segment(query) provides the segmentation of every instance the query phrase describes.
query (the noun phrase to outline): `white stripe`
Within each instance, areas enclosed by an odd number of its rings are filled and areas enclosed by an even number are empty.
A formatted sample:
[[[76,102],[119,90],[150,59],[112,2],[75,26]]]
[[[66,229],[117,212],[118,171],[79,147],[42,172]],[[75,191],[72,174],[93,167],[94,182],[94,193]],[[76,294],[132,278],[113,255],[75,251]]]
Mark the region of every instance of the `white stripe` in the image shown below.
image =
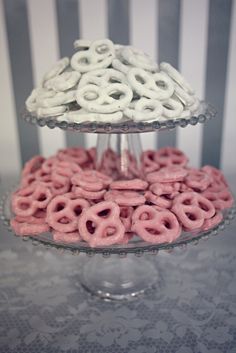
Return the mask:
[[[79,17],[81,38],[92,40],[102,39],[107,38],[107,5],[106,0],[79,0],[79,11],[80,19]],[[95,134],[86,134],[85,139],[86,147],[94,147],[96,144],[96,140],[97,138]]]
[[[157,40],[158,36],[157,29],[157,20],[158,12],[157,14],[158,5],[156,0],[149,0],[148,6],[146,0],[131,0],[130,5],[130,40],[132,45],[142,50],[149,55],[154,59],[157,60]],[[142,145],[144,150],[149,149],[155,149],[157,145],[157,133],[147,133],[140,135],[142,141]]]
[[[230,40],[229,52],[228,59],[228,66],[226,88],[226,94],[224,118],[223,143],[221,157],[221,165],[225,173],[229,176],[234,175],[234,180],[236,175],[236,160],[235,156],[236,138],[236,119],[235,115],[236,109],[235,88],[236,76],[236,17],[236,1],[234,1],[233,5],[231,21]]]
[[[29,20],[30,37],[32,62],[34,82],[37,86],[41,81],[43,75],[59,58],[58,38],[57,34],[56,13],[55,4],[54,0],[27,0]],[[59,129],[50,130],[49,128],[45,127],[43,128],[39,128],[39,136],[40,148],[43,155],[47,157],[55,153],[60,148],[65,147],[65,135],[63,131]]]
[[[3,4],[2,0],[0,2],[0,46],[1,50],[0,81],[1,112],[1,122],[2,124],[0,130],[0,159],[1,165],[0,178],[4,178],[3,179],[11,174],[18,174],[20,170],[19,138],[18,137],[16,120],[17,118],[13,103],[14,99],[9,62],[10,62],[7,44],[5,23],[3,13]]]
[[[208,18],[208,0],[182,0],[181,13],[180,45],[180,70],[186,78],[195,89],[197,96],[202,100],[204,96],[204,89],[206,64],[207,42]],[[198,125],[185,128],[179,128],[177,134],[178,147],[187,153],[187,154],[190,159],[191,165],[199,167],[201,163],[202,135],[202,125],[198,124]]]

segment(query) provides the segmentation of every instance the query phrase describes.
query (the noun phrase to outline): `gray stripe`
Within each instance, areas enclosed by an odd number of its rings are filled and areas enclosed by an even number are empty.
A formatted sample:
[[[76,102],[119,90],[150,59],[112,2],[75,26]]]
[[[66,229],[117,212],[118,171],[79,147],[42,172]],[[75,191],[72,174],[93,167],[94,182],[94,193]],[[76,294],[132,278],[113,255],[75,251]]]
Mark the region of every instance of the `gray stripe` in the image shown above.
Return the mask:
[[[77,0],[57,0],[56,3],[57,14],[58,32],[59,38],[60,56],[62,57],[66,56],[70,56],[74,53],[73,48],[73,41],[80,37],[79,25],[78,16],[79,15],[78,2]],[[84,134],[76,132],[66,132],[66,140],[67,146],[85,146],[85,141]]]
[[[122,44],[125,45],[129,44],[129,0],[107,0],[108,12],[108,24],[109,38],[116,43]]]
[[[4,0],[4,12],[6,20],[6,27],[8,39],[10,62],[15,103],[15,107],[18,118],[24,106],[25,100],[29,94],[33,87],[33,80],[31,58],[28,21],[27,14],[26,0]],[[34,155],[39,153],[39,142],[38,138],[37,127],[29,124],[19,118],[17,121],[19,135],[21,159],[23,163]]]
[[[220,157],[223,131],[223,118],[225,99],[225,93],[228,55],[230,26],[232,2],[231,0],[210,0],[209,17],[208,39],[207,62],[206,86],[205,90],[206,100],[213,104],[216,108],[218,112],[217,118],[207,123],[204,127],[203,139],[202,162],[204,164],[211,164],[217,167],[220,165]]]
[[[158,54],[159,62],[166,61],[172,64],[176,68],[178,68],[179,62],[179,40],[180,18],[180,0],[159,0],[158,19],[158,31],[159,35],[158,42]],[[176,131],[163,131],[158,136],[158,147],[171,146],[176,146]]]

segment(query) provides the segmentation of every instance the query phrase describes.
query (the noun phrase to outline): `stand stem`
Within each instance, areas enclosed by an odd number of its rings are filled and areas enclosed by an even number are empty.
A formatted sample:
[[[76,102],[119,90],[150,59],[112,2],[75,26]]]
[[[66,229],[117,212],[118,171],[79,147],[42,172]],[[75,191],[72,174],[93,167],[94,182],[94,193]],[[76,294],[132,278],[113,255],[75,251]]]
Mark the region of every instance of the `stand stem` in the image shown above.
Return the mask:
[[[115,179],[118,178],[131,179],[136,177],[140,175],[141,169],[141,164],[140,160],[142,152],[142,147],[141,143],[140,134],[99,134],[97,138],[97,153],[96,170],[104,171],[110,175]]]
[[[144,293],[144,291],[150,288],[157,280],[157,271],[154,265],[143,256],[142,258],[138,258],[134,255],[130,255],[122,259],[113,255],[111,258],[104,258],[100,255],[97,255],[92,258],[87,260],[84,264],[80,280],[83,287],[89,292],[102,298],[118,300],[130,299]]]

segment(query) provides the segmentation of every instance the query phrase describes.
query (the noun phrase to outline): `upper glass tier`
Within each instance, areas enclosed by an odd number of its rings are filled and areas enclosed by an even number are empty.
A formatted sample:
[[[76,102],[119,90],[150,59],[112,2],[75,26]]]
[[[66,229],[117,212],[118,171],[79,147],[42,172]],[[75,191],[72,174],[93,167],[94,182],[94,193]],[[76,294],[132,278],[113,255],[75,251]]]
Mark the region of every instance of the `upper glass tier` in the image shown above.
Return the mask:
[[[213,106],[206,102],[202,101],[194,115],[188,118],[170,119],[162,121],[157,120],[149,122],[139,122],[131,120],[125,117],[118,122],[113,123],[111,122],[107,123],[97,121],[91,122],[70,122],[66,121],[66,113],[64,113],[63,118],[58,119],[58,117],[48,117],[38,118],[36,114],[32,113],[25,109],[21,117],[26,121],[42,127],[47,126],[51,129],[58,127],[63,130],[68,130],[86,133],[138,133],[168,130],[174,129],[178,126],[183,127],[190,125],[195,125],[198,123],[204,123],[212,118],[216,116],[216,111]],[[71,105],[71,110],[68,109],[67,113],[73,110],[73,105]]]

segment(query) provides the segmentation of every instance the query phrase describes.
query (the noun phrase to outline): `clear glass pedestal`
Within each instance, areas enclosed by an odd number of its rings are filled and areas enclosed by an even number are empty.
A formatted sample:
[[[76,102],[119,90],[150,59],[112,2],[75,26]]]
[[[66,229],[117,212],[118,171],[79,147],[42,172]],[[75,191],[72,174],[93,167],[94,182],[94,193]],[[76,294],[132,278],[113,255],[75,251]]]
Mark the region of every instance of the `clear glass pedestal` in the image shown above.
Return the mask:
[[[122,258],[115,256],[110,257],[106,259],[99,255],[87,259],[83,266],[82,273],[80,277],[80,283],[87,291],[104,299],[117,300],[128,300],[136,297],[152,287],[157,281],[158,273],[153,263],[144,256],[142,258],[138,258],[134,255],[130,255],[126,257]]]

